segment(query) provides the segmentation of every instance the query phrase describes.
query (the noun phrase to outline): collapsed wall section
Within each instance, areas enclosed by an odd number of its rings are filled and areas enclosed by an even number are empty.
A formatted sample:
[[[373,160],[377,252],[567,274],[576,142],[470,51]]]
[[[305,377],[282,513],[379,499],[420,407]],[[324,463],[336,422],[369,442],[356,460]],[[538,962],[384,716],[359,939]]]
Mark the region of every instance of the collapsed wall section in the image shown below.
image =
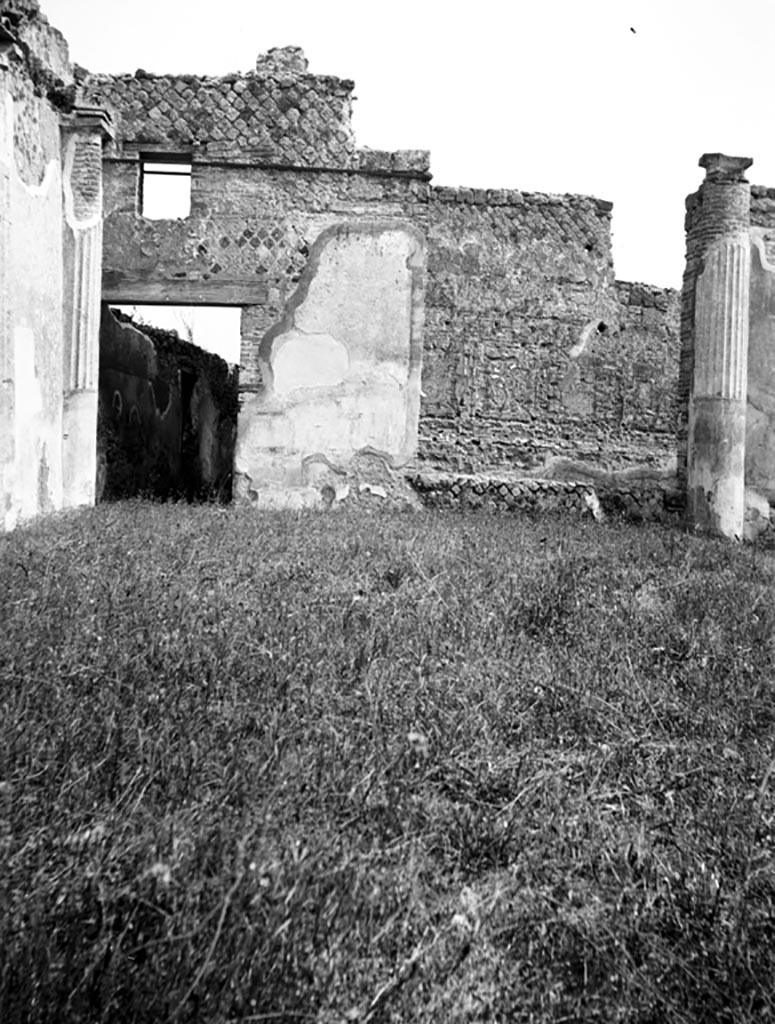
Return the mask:
[[[642,463],[654,466],[669,460],[674,451],[673,394],[677,332],[676,293],[614,281],[610,242],[611,204],[588,197],[539,195],[516,192],[437,188],[431,192],[428,220],[428,277],[420,457],[430,465],[467,472],[498,466],[534,474],[561,457],[610,468]]]

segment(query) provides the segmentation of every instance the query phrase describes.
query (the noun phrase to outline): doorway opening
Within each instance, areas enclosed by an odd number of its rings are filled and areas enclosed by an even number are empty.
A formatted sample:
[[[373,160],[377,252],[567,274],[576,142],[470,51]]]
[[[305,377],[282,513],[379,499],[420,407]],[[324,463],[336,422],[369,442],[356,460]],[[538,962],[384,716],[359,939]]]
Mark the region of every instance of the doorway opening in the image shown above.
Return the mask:
[[[103,304],[100,335],[99,413],[98,422],[98,499],[109,500],[141,495],[162,499],[215,500],[224,503],[231,501],[238,409],[238,386],[241,307],[182,307]]]

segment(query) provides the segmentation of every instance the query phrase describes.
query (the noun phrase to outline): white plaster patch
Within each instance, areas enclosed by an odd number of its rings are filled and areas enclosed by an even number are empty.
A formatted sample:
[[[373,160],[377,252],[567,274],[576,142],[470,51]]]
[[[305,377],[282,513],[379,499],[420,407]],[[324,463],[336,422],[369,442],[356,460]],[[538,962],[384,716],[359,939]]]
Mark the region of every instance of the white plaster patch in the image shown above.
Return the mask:
[[[408,363],[410,349],[412,280],[407,264],[417,248],[416,239],[399,228],[374,234],[350,235],[329,240],[304,301],[294,312],[294,328],[309,332],[333,332],[354,358],[363,357],[373,364],[385,361]]]
[[[315,261],[305,286],[294,296],[277,331],[268,333],[259,355],[266,388],[243,406],[239,422],[235,468],[250,484],[244,495],[257,504],[275,500],[288,507],[294,491],[317,494],[317,501],[329,505],[347,496],[347,482],[340,479],[336,468],[349,465],[355,453],[367,448],[387,453],[392,459],[407,460],[415,450],[419,409],[421,276],[413,272],[424,267],[424,247],[412,230],[374,226],[361,230],[343,228],[324,236],[316,246]],[[322,461],[319,470],[311,466],[314,460]]]
[[[328,333],[305,333],[299,330],[291,330],[276,340],[273,346],[271,364],[274,379],[273,388],[275,394],[282,395],[299,388],[330,387],[341,383],[347,375],[349,367],[349,357],[346,347]]]

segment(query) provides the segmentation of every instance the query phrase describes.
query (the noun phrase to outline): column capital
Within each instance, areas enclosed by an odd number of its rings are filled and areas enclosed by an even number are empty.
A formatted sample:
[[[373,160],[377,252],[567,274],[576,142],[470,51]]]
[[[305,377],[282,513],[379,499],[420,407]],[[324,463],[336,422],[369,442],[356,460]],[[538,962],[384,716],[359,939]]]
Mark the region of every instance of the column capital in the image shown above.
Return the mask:
[[[721,153],[707,153],[702,155],[698,165],[706,170],[706,180],[731,182],[745,182],[744,172],[753,164],[753,158],[731,156]]]
[[[109,111],[99,107],[75,105],[71,113],[61,116],[61,122],[63,130],[93,135],[100,135],[104,141],[113,140],[115,136],[115,129],[112,117]]]

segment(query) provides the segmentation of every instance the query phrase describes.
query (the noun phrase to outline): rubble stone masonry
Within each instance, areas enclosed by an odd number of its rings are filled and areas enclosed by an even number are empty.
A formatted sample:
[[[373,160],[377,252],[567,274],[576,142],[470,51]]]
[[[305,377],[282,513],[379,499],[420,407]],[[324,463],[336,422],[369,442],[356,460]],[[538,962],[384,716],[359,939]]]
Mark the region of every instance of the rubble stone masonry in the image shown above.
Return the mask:
[[[610,248],[610,203],[583,196],[557,196],[505,191],[437,188],[431,191],[428,220],[429,258],[420,456],[434,465],[472,473],[495,465],[531,471],[557,457],[569,457],[611,468],[637,463],[656,466],[670,459],[674,451],[678,295],[673,291],[615,281]]]

